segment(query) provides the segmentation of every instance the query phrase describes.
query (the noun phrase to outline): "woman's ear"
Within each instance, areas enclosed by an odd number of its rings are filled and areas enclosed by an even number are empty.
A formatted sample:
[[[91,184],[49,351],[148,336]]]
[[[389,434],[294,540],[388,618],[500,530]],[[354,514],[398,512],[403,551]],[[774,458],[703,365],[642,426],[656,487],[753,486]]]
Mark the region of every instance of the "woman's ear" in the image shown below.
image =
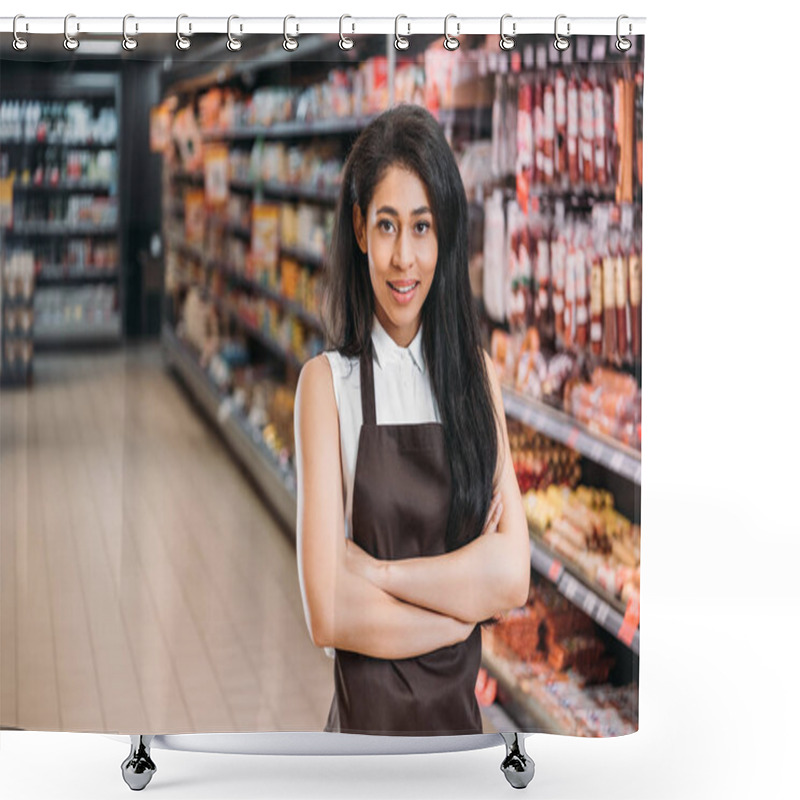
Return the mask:
[[[365,255],[367,252],[366,238],[365,231],[365,224],[359,204],[354,202],[353,209],[353,223],[355,234],[359,247]]]

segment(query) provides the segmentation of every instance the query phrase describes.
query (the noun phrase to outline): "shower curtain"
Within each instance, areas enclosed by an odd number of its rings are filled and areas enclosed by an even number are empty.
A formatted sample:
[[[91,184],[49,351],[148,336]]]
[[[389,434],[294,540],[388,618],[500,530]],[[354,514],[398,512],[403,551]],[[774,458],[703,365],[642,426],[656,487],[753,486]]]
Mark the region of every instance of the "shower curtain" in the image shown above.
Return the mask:
[[[303,34],[292,51],[274,36],[233,38],[186,32],[190,47],[165,34],[141,35],[134,50],[89,34],[72,50],[57,36],[32,36],[24,51],[0,41],[0,384],[0,728],[138,734],[325,730],[337,690],[335,648],[315,639],[299,555],[295,393],[303,365],[326,350],[325,303],[336,219],[351,187],[342,187],[343,165],[360,134],[385,111],[408,103],[435,118],[457,164],[466,203],[462,271],[502,396],[508,441],[527,526],[530,580],[527,600],[476,627],[477,663],[462,701],[477,704],[481,729],[601,737],[624,735],[638,730],[641,451],[643,114],[644,36],[619,51],[613,35],[572,36],[566,49],[555,48],[553,35],[518,36],[513,49],[498,48],[498,35],[463,36],[455,51],[442,47],[442,34],[411,36],[406,50],[394,47],[395,36],[361,35],[343,49],[338,35]],[[409,704],[420,688],[408,683]]]

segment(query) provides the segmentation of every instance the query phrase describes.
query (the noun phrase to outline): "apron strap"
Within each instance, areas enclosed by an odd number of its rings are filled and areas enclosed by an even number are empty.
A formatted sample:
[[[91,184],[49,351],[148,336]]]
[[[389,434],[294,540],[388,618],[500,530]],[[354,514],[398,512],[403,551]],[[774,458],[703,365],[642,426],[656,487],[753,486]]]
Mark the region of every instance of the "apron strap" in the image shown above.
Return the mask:
[[[366,350],[362,352],[360,359],[361,375],[361,397],[363,424],[376,425],[376,416],[374,382],[373,371],[373,361],[372,342],[370,341]]]

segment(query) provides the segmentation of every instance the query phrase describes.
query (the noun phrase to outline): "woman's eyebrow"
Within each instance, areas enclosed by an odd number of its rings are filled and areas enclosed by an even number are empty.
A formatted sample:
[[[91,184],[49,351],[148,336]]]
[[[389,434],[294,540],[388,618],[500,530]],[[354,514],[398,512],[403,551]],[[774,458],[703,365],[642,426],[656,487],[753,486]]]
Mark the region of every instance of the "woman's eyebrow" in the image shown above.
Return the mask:
[[[399,217],[399,213],[393,207],[384,205],[376,211],[376,214],[387,213],[396,217]],[[430,208],[427,206],[422,206],[412,211],[410,215],[415,216],[427,213],[432,213]]]

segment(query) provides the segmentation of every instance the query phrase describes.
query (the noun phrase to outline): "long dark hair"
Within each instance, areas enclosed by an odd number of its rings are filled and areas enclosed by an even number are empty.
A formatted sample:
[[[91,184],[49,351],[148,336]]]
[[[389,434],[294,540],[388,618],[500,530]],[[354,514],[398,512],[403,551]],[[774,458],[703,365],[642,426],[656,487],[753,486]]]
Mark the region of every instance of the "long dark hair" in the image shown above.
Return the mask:
[[[423,351],[446,438],[452,477],[453,494],[446,538],[446,550],[456,549],[480,535],[491,502],[498,447],[495,410],[480,337],[478,317],[469,282],[467,228],[468,215],[466,194],[455,158],[438,122],[424,107],[401,103],[377,117],[359,135],[347,156],[337,205],[330,253],[324,281],[323,321],[328,348],[337,350],[347,357],[358,357],[370,344],[374,307],[374,298],[366,255],[358,247],[353,224],[353,206],[357,202],[365,219],[375,188],[391,165],[399,165],[415,173],[427,188],[437,236],[438,258],[430,291],[422,307]]]

